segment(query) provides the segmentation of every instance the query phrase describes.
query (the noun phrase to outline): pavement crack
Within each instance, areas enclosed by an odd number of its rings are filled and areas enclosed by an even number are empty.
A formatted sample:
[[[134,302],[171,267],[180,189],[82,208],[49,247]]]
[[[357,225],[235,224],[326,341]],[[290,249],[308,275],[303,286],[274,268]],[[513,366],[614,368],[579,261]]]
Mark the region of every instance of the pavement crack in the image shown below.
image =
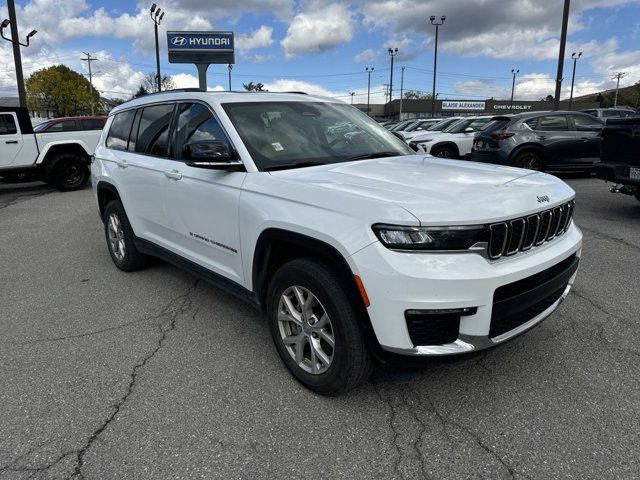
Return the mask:
[[[574,288],[571,291],[572,294],[589,304],[597,310],[606,315],[628,326],[633,328],[637,328],[639,324],[631,324],[624,318],[608,310],[592,299],[582,294]]]
[[[632,248],[640,251],[640,245],[630,242],[624,239],[613,236],[591,228],[580,225],[580,229],[594,235],[594,236],[603,238]]]

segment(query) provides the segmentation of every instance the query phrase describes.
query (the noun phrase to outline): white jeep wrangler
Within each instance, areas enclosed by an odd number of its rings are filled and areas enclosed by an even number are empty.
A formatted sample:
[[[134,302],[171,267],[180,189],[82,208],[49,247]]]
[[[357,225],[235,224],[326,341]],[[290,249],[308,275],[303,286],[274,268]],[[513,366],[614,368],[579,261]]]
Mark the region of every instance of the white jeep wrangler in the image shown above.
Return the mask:
[[[89,180],[90,158],[100,137],[104,121],[97,117],[56,119],[43,123],[44,128],[40,132],[37,126],[34,132],[27,109],[2,107],[0,111],[0,176],[7,180],[17,180],[25,178],[39,179],[48,183],[63,191],[82,189]],[[68,123],[73,128],[65,128]]]
[[[276,349],[295,378],[318,393],[335,394],[349,390],[367,378],[376,359],[386,361],[401,358],[463,354],[498,345],[537,325],[554,311],[567,294],[575,276],[581,252],[582,234],[572,221],[574,192],[562,181],[545,173],[435,158],[412,152],[405,143],[353,107],[335,100],[301,94],[175,91],[146,96],[119,106],[110,114],[90,171],[110,255],[118,268],[127,272],[142,267],[150,254],[172,262],[255,304],[266,312]],[[346,122],[355,126],[346,133],[338,127]]]

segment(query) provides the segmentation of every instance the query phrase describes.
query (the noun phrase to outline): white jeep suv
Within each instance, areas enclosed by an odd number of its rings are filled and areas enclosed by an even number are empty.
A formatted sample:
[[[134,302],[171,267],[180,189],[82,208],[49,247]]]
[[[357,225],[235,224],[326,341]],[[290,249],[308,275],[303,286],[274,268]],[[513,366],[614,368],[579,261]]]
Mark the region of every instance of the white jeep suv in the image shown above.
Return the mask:
[[[437,132],[423,132],[419,135],[415,135],[411,138],[407,140],[412,149],[420,153],[423,152],[442,158],[450,158],[465,159],[471,157],[475,133],[484,127],[490,122],[493,116],[479,116],[462,118],[441,131]]]
[[[535,326],[551,314],[567,294],[575,276],[581,252],[582,234],[572,221],[574,191],[563,182],[545,173],[435,158],[411,151],[402,141],[355,108],[335,100],[301,94],[176,91],[150,95],[123,104],[112,111],[96,151],[90,172],[110,254],[116,266],[126,272],[142,267],[151,254],[187,269],[265,310],[275,345],[284,363],[298,380],[318,393],[334,394],[346,391],[368,377],[375,359],[386,361],[401,358],[461,354],[495,346]],[[357,127],[347,135],[335,126],[346,122]]]

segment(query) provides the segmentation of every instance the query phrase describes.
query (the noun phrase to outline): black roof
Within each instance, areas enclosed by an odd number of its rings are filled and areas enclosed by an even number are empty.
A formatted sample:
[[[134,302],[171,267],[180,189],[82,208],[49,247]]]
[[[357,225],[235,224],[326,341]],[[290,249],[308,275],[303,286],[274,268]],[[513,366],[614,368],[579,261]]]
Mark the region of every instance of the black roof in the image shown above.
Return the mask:
[[[28,109],[23,107],[13,107],[0,107],[0,113],[9,112],[16,113],[21,132],[21,133],[26,134],[33,133],[33,128],[29,114]]]

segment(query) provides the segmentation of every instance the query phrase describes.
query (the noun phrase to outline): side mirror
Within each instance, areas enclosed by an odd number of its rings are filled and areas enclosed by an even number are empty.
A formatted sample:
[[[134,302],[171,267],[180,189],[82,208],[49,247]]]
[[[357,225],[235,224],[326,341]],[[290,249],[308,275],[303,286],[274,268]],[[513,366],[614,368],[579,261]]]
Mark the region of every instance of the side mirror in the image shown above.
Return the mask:
[[[389,132],[391,133],[395,136],[401,140],[406,143],[405,137],[400,133],[396,131],[392,131],[394,132]]]
[[[225,142],[217,140],[211,141],[201,141],[185,144],[182,153],[182,158],[188,166],[207,169],[233,170],[242,167],[243,163],[236,156],[231,150],[229,145]]]
[[[468,127],[464,129],[464,133],[472,133],[476,130],[472,129],[474,128]]]

